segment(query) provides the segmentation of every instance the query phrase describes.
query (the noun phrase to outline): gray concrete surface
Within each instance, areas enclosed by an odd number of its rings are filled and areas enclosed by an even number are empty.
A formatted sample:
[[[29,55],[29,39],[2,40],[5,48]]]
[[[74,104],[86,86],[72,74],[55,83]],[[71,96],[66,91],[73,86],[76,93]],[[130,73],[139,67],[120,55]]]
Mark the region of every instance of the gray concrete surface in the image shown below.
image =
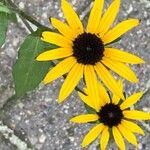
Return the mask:
[[[14,150],[18,149],[21,150],[27,149],[42,150],[80,150],[82,149],[80,145],[83,137],[92,125],[91,124],[81,125],[76,125],[69,123],[69,119],[73,116],[85,112],[83,105],[79,99],[75,91],[63,105],[57,105],[57,98],[59,90],[64,79],[60,79],[47,86],[41,86],[32,92],[10,104],[8,108],[3,108],[3,106],[14,93],[14,87],[12,75],[12,67],[16,60],[17,56],[17,51],[20,45],[28,33],[21,21],[17,25],[12,23],[9,26],[6,43],[2,49],[0,49],[0,108],[5,112],[0,123],[0,150]],[[145,59],[146,63],[147,64],[134,66],[132,67],[136,72],[140,80],[138,84],[134,85],[126,81],[125,89],[129,94],[136,91],[143,90],[146,92],[141,101],[137,103],[136,108],[142,109],[149,112],[150,110],[150,44],[150,0],[122,0],[121,9],[116,22],[134,17],[141,20],[141,24],[133,30],[125,35],[119,43],[113,45],[138,55]],[[51,16],[59,18],[63,18],[60,7],[60,0],[15,0],[15,3],[26,12],[34,17],[43,24],[49,26],[48,18]],[[140,125],[144,127],[146,134],[144,137],[138,136],[139,145],[137,149],[148,150],[150,149],[150,128],[148,122],[145,123],[141,122]],[[84,17],[84,14],[90,9],[86,9],[90,4],[91,0],[70,0],[79,13]],[[112,139],[107,149],[115,150],[117,149]],[[127,150],[131,150],[136,149],[127,142]],[[95,146],[98,142],[97,142],[86,149],[96,150]],[[107,7],[111,0],[105,0]]]

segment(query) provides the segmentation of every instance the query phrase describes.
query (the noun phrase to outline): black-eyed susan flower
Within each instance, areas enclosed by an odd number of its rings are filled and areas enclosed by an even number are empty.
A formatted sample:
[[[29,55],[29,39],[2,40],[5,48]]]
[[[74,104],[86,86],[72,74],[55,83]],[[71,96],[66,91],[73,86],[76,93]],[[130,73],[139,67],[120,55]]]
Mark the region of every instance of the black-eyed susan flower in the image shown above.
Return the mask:
[[[44,80],[45,84],[50,82],[58,78],[64,74],[68,73],[67,77],[64,82],[60,91],[59,98],[59,102],[62,102],[73,90],[83,76],[84,75],[87,87],[92,90],[89,91],[94,95],[96,95],[94,88],[96,83],[97,78],[96,73],[103,83],[107,86],[109,90],[121,97],[121,92],[117,86],[116,81],[108,70],[107,67],[126,79],[132,82],[137,82],[138,80],[135,74],[125,63],[135,64],[139,64],[144,62],[143,60],[136,56],[120,50],[114,48],[108,47],[108,43],[110,43],[115,40],[126,32],[139,24],[139,21],[136,19],[132,19],[126,20],[118,24],[112,28],[112,24],[115,19],[120,7],[120,0],[113,0],[112,4],[108,8],[103,16],[102,13],[104,0],[95,0],[88,21],[86,29],[85,30],[78,16],[73,9],[69,3],[65,0],[61,0],[61,4],[63,13],[66,18],[67,23],[64,23],[55,18],[51,18],[51,24],[61,33],[57,33],[48,31],[43,32],[42,39],[47,42],[54,44],[58,46],[58,48],[44,52],[37,57],[37,61],[47,61],[66,58],[60,62],[52,69],[48,72]],[[107,47],[105,46],[107,43]]]
[[[128,97],[124,100],[120,100],[117,95],[113,95],[112,99],[110,99],[105,89],[98,85],[99,90],[99,103],[97,103],[99,108],[95,113],[91,114],[83,114],[75,117],[71,119],[72,122],[77,123],[84,123],[96,121],[96,125],[90,130],[84,138],[82,144],[83,147],[87,146],[97,138],[99,137],[100,139],[100,146],[101,150],[105,150],[107,145],[109,141],[110,135],[113,135],[115,141],[118,146],[121,150],[125,150],[125,145],[123,137],[129,142],[134,145],[137,146],[137,140],[134,134],[135,133],[141,134],[144,135],[144,131],[135,123],[131,120],[146,120],[150,119],[150,114],[142,111],[130,109],[130,105],[131,106],[137,102],[141,97],[143,93],[141,92],[136,93]],[[83,101],[88,105],[96,110],[97,110],[97,108],[94,104],[95,100],[95,97],[91,96],[87,90],[86,91],[88,95],[89,96],[86,96],[81,93],[79,93],[80,96]],[[122,90],[122,82],[119,81],[119,85],[121,90]]]

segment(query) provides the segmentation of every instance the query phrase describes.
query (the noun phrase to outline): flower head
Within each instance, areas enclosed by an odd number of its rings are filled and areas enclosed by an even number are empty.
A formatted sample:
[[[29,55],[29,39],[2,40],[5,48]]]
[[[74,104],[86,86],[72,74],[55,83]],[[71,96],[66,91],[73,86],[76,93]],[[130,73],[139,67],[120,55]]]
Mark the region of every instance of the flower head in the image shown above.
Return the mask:
[[[96,121],[96,126],[93,127],[87,134],[84,138],[82,144],[83,148],[84,147],[88,145],[92,142],[98,137],[100,137],[100,144],[101,150],[105,150],[110,138],[110,133],[112,130],[112,134],[116,143],[121,150],[125,150],[125,144],[123,138],[124,137],[127,141],[136,146],[138,145],[137,140],[134,134],[134,133],[138,133],[144,135],[144,131],[135,123],[131,120],[146,120],[150,119],[150,114],[142,111],[130,109],[130,105],[131,106],[137,102],[141,97],[143,93],[141,92],[136,93],[122,100],[116,95],[113,95],[112,99],[111,100],[104,88],[100,86],[99,88],[98,86],[99,92],[99,101],[98,110],[97,108],[94,104],[95,100],[95,97],[92,97],[87,90],[87,88],[85,91],[87,95],[88,96],[86,96],[81,93],[79,93],[79,94],[81,98],[86,104],[95,109],[95,114],[83,114],[75,117],[71,119],[72,122],[79,123],[84,123]],[[121,81],[119,81],[118,84],[121,90],[122,90],[123,86]]]
[[[107,87],[111,91],[121,97],[121,91],[117,91],[118,87],[116,81],[108,70],[107,67],[126,79],[132,82],[137,82],[138,80],[135,74],[125,63],[135,64],[139,64],[144,62],[143,60],[136,56],[126,52],[120,50],[115,48],[108,47],[108,44],[112,42],[121,36],[126,32],[139,24],[139,21],[136,19],[130,19],[122,22],[118,24],[112,28],[111,26],[114,21],[119,10],[120,4],[120,0],[114,0],[103,15],[102,14],[104,0],[95,0],[88,21],[86,29],[85,30],[78,16],[73,9],[69,3],[65,0],[61,0],[61,4],[63,13],[66,18],[67,23],[64,23],[55,18],[51,18],[51,24],[61,33],[57,33],[48,31],[43,32],[42,39],[47,42],[54,44],[58,46],[58,48],[44,52],[37,57],[37,61],[48,61],[57,59],[66,58],[60,62],[52,69],[48,72],[44,80],[45,84],[50,82],[58,78],[64,74],[68,73],[67,77],[64,82],[60,91],[59,98],[59,102],[62,102],[73,90],[83,76],[84,75],[87,87],[91,88],[90,92],[94,95],[96,94],[94,88],[97,78],[96,73],[101,80]]]

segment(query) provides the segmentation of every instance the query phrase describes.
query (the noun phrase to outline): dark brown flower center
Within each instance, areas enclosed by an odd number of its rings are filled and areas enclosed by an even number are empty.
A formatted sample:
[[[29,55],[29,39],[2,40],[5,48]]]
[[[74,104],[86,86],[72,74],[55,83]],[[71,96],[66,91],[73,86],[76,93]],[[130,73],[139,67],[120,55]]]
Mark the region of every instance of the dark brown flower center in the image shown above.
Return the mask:
[[[104,125],[111,127],[116,126],[121,123],[122,117],[123,119],[123,115],[122,111],[119,106],[112,103],[108,104],[107,104],[101,108],[101,109],[98,113],[98,114],[100,118],[100,122],[104,123]]]
[[[77,60],[78,63],[81,63],[85,65],[87,64],[94,65],[102,59],[104,50],[104,45],[102,41],[99,37],[94,34],[88,33],[86,33],[86,32],[82,34],[77,37],[73,42],[73,55]]]

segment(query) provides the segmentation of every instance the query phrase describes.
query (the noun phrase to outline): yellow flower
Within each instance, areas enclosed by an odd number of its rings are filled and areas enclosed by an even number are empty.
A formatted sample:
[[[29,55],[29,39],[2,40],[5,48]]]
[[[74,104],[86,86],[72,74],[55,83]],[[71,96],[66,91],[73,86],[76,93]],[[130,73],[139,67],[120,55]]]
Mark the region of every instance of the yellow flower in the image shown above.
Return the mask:
[[[125,150],[125,144],[123,138],[124,137],[127,141],[136,146],[138,145],[137,140],[134,134],[134,133],[138,133],[144,135],[144,131],[136,124],[131,121],[134,120],[146,120],[150,119],[150,114],[142,111],[136,110],[130,110],[130,106],[131,106],[137,102],[141,97],[143,93],[141,92],[136,93],[126,98],[123,102],[115,95],[114,94],[111,101],[109,97],[109,96],[104,88],[98,85],[99,91],[99,101],[98,105],[99,109],[94,105],[95,99],[95,97],[92,97],[87,90],[88,89],[85,90],[88,95],[89,96],[86,96],[81,93],[79,93],[80,96],[83,101],[88,105],[96,110],[95,113],[91,114],[83,114],[75,117],[71,119],[72,122],[77,123],[85,123],[94,121],[98,121],[94,127],[90,130],[84,138],[82,144],[83,148],[84,147],[88,145],[92,142],[98,137],[100,137],[100,146],[101,150],[105,150],[109,140],[111,134],[110,133],[112,130],[112,134],[116,143],[121,150]],[[120,80],[118,84],[120,88],[122,90],[123,86],[121,81]]]
[[[109,90],[121,97],[121,92],[118,90],[116,81],[108,70],[107,67],[126,79],[132,82],[137,82],[138,80],[135,74],[125,63],[136,64],[144,63],[144,61],[138,57],[129,53],[113,48],[107,46],[105,45],[112,42],[129,30],[138,25],[139,21],[136,19],[130,19],[122,22],[118,24],[113,28],[110,27],[114,21],[119,10],[120,4],[120,0],[114,0],[104,14],[102,15],[104,0],[95,0],[88,21],[86,30],[84,29],[82,23],[77,15],[69,3],[65,0],[61,0],[61,4],[63,13],[66,18],[67,23],[64,23],[55,18],[51,18],[51,23],[61,34],[48,31],[43,32],[42,39],[47,42],[54,44],[58,46],[58,48],[44,52],[37,57],[37,61],[48,61],[58,59],[65,58],[52,69],[48,72],[44,80],[45,85],[46,84],[60,77],[64,74],[68,73],[68,75],[64,82],[60,91],[59,98],[59,102],[62,102],[73,90],[83,76],[84,75],[87,87],[94,89],[97,80],[96,73]],[[96,94],[94,90],[90,91]]]

